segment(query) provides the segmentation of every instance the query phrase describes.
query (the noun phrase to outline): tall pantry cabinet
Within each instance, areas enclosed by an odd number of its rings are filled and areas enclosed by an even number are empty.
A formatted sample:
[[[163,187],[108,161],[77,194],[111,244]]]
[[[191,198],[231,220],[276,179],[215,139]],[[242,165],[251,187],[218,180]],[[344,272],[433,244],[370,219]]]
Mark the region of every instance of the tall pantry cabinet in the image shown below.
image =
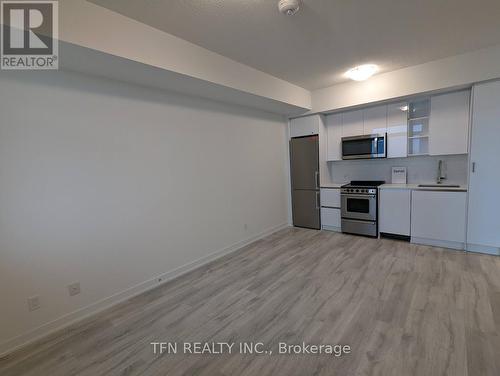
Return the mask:
[[[470,153],[470,171],[467,232],[467,250],[500,255],[500,121],[500,80],[476,85],[473,91],[473,108]]]

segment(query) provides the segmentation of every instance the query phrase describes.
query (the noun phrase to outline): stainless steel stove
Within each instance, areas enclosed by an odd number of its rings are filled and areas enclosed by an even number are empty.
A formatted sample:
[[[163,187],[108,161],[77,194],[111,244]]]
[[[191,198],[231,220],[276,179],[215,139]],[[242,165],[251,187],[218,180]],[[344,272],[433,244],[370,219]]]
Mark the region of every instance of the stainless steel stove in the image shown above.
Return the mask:
[[[341,187],[341,224],[342,232],[347,233],[374,237],[378,237],[378,186],[384,184],[384,181],[351,181],[351,183]]]

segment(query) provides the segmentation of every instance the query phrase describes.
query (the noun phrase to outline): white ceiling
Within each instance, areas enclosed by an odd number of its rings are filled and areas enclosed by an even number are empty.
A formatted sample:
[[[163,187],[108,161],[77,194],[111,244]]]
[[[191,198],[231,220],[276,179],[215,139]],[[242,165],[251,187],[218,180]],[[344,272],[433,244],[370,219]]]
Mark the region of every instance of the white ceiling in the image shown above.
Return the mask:
[[[500,44],[500,0],[302,0],[302,11],[291,17],[281,15],[277,9],[277,0],[88,0],[95,3],[240,62],[308,89],[322,88],[344,81],[343,73],[350,67],[365,63],[374,63],[379,65],[383,71],[390,71],[493,45]]]

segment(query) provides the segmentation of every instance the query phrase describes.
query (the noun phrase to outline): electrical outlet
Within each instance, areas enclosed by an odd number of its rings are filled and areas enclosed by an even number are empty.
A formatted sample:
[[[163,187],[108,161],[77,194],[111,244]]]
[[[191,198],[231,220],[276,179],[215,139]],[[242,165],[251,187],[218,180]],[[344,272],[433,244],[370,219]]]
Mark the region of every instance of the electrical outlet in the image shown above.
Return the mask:
[[[81,292],[80,283],[78,282],[76,282],[72,284],[67,286],[68,288],[69,294],[70,296],[74,296],[80,294]]]
[[[40,300],[39,296],[35,296],[27,298],[28,306],[29,311],[33,311],[37,310],[41,308]]]

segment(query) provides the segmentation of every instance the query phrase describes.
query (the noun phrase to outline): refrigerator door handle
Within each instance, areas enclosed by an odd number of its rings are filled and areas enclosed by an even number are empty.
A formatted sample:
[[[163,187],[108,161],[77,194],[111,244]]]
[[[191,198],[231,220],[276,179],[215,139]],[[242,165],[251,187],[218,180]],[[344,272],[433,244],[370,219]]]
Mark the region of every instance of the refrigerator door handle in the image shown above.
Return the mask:
[[[320,192],[316,192],[316,209],[318,209],[319,211],[320,207],[320,203],[319,205],[320,199]]]
[[[316,189],[319,189],[319,171],[315,171],[315,175]]]

